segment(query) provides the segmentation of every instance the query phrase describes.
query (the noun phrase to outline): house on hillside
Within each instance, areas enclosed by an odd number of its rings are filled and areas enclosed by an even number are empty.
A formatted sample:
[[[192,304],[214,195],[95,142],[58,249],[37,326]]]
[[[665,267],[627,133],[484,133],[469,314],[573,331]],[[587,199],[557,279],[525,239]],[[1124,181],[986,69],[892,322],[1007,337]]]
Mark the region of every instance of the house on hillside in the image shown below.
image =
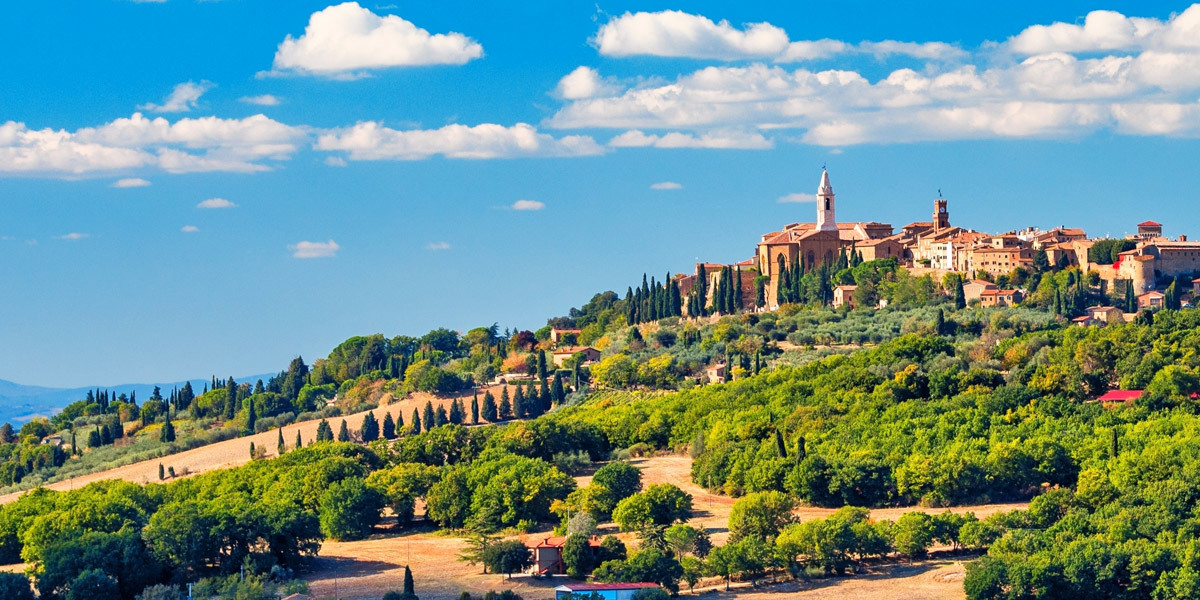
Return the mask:
[[[581,329],[575,328],[552,328],[549,336],[551,341],[555,344],[564,343],[571,344],[575,344],[578,337],[581,333]]]
[[[632,600],[634,594],[640,590],[650,588],[660,588],[659,584],[639,582],[640,583],[569,583],[554,588],[556,600],[569,600],[576,597],[595,598],[602,600]]]
[[[705,371],[707,383],[721,383],[726,381],[727,368],[724,362],[707,367]]]
[[[834,288],[833,295],[832,305],[835,309],[844,305],[848,305],[854,309],[853,294],[858,287],[855,285],[839,285]]]
[[[589,364],[598,361],[601,355],[600,351],[594,348],[586,346],[568,346],[553,351],[552,358],[553,364],[557,367],[562,367],[566,361],[577,355],[583,355],[583,364]]]
[[[964,297],[967,302],[980,299],[983,292],[990,290],[999,290],[998,286],[993,283],[984,280],[974,279],[963,284]]]
[[[1099,306],[1101,307],[1090,307],[1086,309],[1088,316],[1098,322],[1106,325],[1116,323],[1124,322],[1124,311],[1118,308],[1109,306],[1107,307]]]
[[[534,561],[530,570],[532,575],[560,575],[566,573],[563,558],[563,549],[567,540],[567,536],[547,536],[530,547]],[[600,539],[593,535],[588,541],[589,547],[595,549],[600,547]]]
[[[990,290],[984,290],[980,295],[980,306],[985,307],[994,307],[1013,306],[1020,302],[1021,298],[1021,290],[1009,289],[1002,290],[998,289],[992,289]]]
[[[1145,393],[1141,390],[1111,390],[1095,399],[1095,401],[1107,406],[1118,404],[1130,405]]]
[[[1145,309],[1156,310],[1163,308],[1165,300],[1165,296],[1162,292],[1154,291],[1150,291],[1137,297],[1137,304],[1140,311]]]

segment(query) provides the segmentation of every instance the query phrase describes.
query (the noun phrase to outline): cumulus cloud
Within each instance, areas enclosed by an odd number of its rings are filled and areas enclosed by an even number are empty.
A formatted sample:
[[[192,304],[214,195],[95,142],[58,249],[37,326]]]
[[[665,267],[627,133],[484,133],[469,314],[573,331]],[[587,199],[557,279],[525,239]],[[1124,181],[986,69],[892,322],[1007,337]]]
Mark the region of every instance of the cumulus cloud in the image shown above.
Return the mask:
[[[531,200],[522,199],[513,203],[510,208],[513,210],[524,211],[535,211],[544,209],[545,205],[543,202]]]
[[[791,41],[785,30],[766,22],[746,24],[740,29],[725,21],[715,22],[704,16],[673,10],[627,13],[610,20],[599,29],[593,41],[601,54],[616,57],[643,55],[724,60],[771,60],[779,62],[792,62],[816,60],[847,53],[869,54],[881,58],[899,55],[932,60],[950,60],[966,57],[967,53],[961,49],[943,42],[916,43],[887,40],[853,44],[831,39]]]
[[[773,143],[758,133],[730,132],[711,132],[698,135],[679,132],[671,132],[661,135],[647,134],[639,130],[630,130],[619,135],[610,140],[609,145],[616,147],[694,148],[735,149],[768,149],[773,147]]]
[[[172,92],[163,100],[161,104],[149,103],[137,106],[139,110],[145,110],[162,113],[169,113],[186,112],[195,108],[201,96],[215,85],[205,80],[198,83],[189,81],[176,85]]]
[[[777,203],[800,203],[815,202],[817,197],[813,194],[795,193],[789,193],[777,199]]]
[[[294,258],[305,259],[335,257],[340,247],[333,239],[326,242],[320,242],[302,241],[287,247],[291,251]]]
[[[1118,12],[1100,9],[1087,14],[1082,25],[1059,22],[1048,25],[1032,25],[1008,40],[1009,49],[1020,54],[1035,54],[1053,52],[1086,52],[1124,50],[1146,46],[1156,42],[1164,42],[1176,35],[1166,35],[1177,27],[1182,30],[1191,29],[1194,36],[1200,36],[1200,14],[1195,5],[1167,23],[1151,18],[1129,18]],[[1192,37],[1193,45],[1200,38]]]
[[[620,90],[619,86],[609,81],[602,80],[595,69],[581,65],[561,79],[556,88],[556,94],[561,98],[572,100],[612,94]]]
[[[112,185],[113,188],[133,188],[150,186],[151,182],[142,178],[125,178],[115,181]]]
[[[187,233],[191,233],[198,232],[199,228],[195,226],[191,225],[186,225],[181,228],[181,232]]]
[[[593,41],[602,55],[619,57],[642,55],[719,59],[767,58],[778,55],[788,48],[789,39],[785,31],[768,23],[751,23],[740,29],[723,20],[716,24],[706,17],[673,10],[650,13],[646,12],[627,13],[612,19],[601,27]]]
[[[212,199],[207,199],[197,204],[195,208],[206,209],[217,209],[232,208],[238,206],[234,203],[224,198],[210,198]]]
[[[243,103],[260,106],[277,106],[282,102],[279,98],[270,94],[263,94],[265,95],[251,96],[246,96],[239,98],[239,101]]]
[[[675,190],[682,189],[683,186],[681,184],[671,181],[665,181],[661,182],[655,183],[650,186],[650,189],[655,190]]]
[[[163,117],[149,118],[135,112],[131,117],[118,119],[97,127],[87,127],[72,131],[51,129],[31,130],[23,123],[10,121],[0,125],[0,173],[37,173],[55,175],[118,171],[150,166],[172,173],[213,171],[247,172],[263,171],[272,168],[264,161],[288,159],[296,149],[296,143],[307,134],[302,128],[288,126],[260,115],[239,119],[224,119],[216,117],[184,118],[172,123]]]
[[[345,2],[313,13],[303,35],[297,38],[288,35],[278,48],[274,60],[274,71],[327,76],[354,76],[362,71],[389,67],[446,64],[460,65],[483,55],[482,45],[460,33],[433,34],[400,17],[392,15],[380,16],[354,2]]]
[[[434,251],[440,251],[452,249],[449,243],[442,241],[439,242],[432,242],[426,245],[426,249]]]
[[[73,232],[58,236],[55,236],[55,239],[73,241],[85,239],[91,236],[90,234],[84,233]]]
[[[314,148],[319,150],[344,152],[350,160],[414,160],[425,159],[435,155],[459,159],[478,159],[555,156],[560,157],[602,154],[605,150],[589,136],[574,135],[558,138],[538,132],[534,126],[522,122],[508,127],[496,124],[482,124],[474,126],[454,124],[431,130],[397,130],[388,128],[377,122],[361,122],[352,127],[320,135]]]

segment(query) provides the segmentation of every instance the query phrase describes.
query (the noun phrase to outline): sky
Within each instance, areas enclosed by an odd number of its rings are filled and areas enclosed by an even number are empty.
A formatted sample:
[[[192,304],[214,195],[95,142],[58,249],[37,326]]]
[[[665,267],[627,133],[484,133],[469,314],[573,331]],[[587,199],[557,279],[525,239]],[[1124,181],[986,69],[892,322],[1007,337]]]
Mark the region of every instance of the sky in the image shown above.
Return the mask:
[[[333,3],[296,0],[69,0],[7,4],[0,62],[0,378],[47,386],[106,385],[278,371],[296,354],[311,362],[352,334],[418,335],[439,325],[461,330],[481,325],[534,329],[607,288],[622,291],[643,276],[693,270],[695,261],[731,262],[749,258],[760,235],[813,217],[812,196],[825,165],[838,195],[839,220],[926,221],[939,190],[948,199],[953,224],[995,233],[1025,227],[1079,226],[1093,236],[1123,236],[1145,218],[1161,221],[1168,235],[1200,234],[1195,192],[1200,186],[1200,5],[1152,2],[926,2],[918,9],[892,2],[456,2]]]

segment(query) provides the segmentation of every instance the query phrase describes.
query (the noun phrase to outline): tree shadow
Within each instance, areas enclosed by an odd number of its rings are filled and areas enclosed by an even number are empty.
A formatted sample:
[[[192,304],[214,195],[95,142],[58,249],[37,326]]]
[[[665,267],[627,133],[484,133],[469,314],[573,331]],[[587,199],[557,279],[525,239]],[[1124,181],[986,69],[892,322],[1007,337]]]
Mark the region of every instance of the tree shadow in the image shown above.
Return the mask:
[[[365,577],[378,574],[399,568],[398,565],[376,560],[363,560],[345,557],[322,557],[318,556],[308,564],[307,579],[324,579]]]

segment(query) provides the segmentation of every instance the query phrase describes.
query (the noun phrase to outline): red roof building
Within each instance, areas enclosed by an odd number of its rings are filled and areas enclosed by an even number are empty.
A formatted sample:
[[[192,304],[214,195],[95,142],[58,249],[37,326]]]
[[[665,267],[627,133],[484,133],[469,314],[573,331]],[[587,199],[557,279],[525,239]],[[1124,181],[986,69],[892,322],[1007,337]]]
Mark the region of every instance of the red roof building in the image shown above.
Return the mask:
[[[1144,392],[1141,390],[1112,390],[1095,399],[1100,402],[1117,402],[1130,403],[1136,400],[1142,396]]]

